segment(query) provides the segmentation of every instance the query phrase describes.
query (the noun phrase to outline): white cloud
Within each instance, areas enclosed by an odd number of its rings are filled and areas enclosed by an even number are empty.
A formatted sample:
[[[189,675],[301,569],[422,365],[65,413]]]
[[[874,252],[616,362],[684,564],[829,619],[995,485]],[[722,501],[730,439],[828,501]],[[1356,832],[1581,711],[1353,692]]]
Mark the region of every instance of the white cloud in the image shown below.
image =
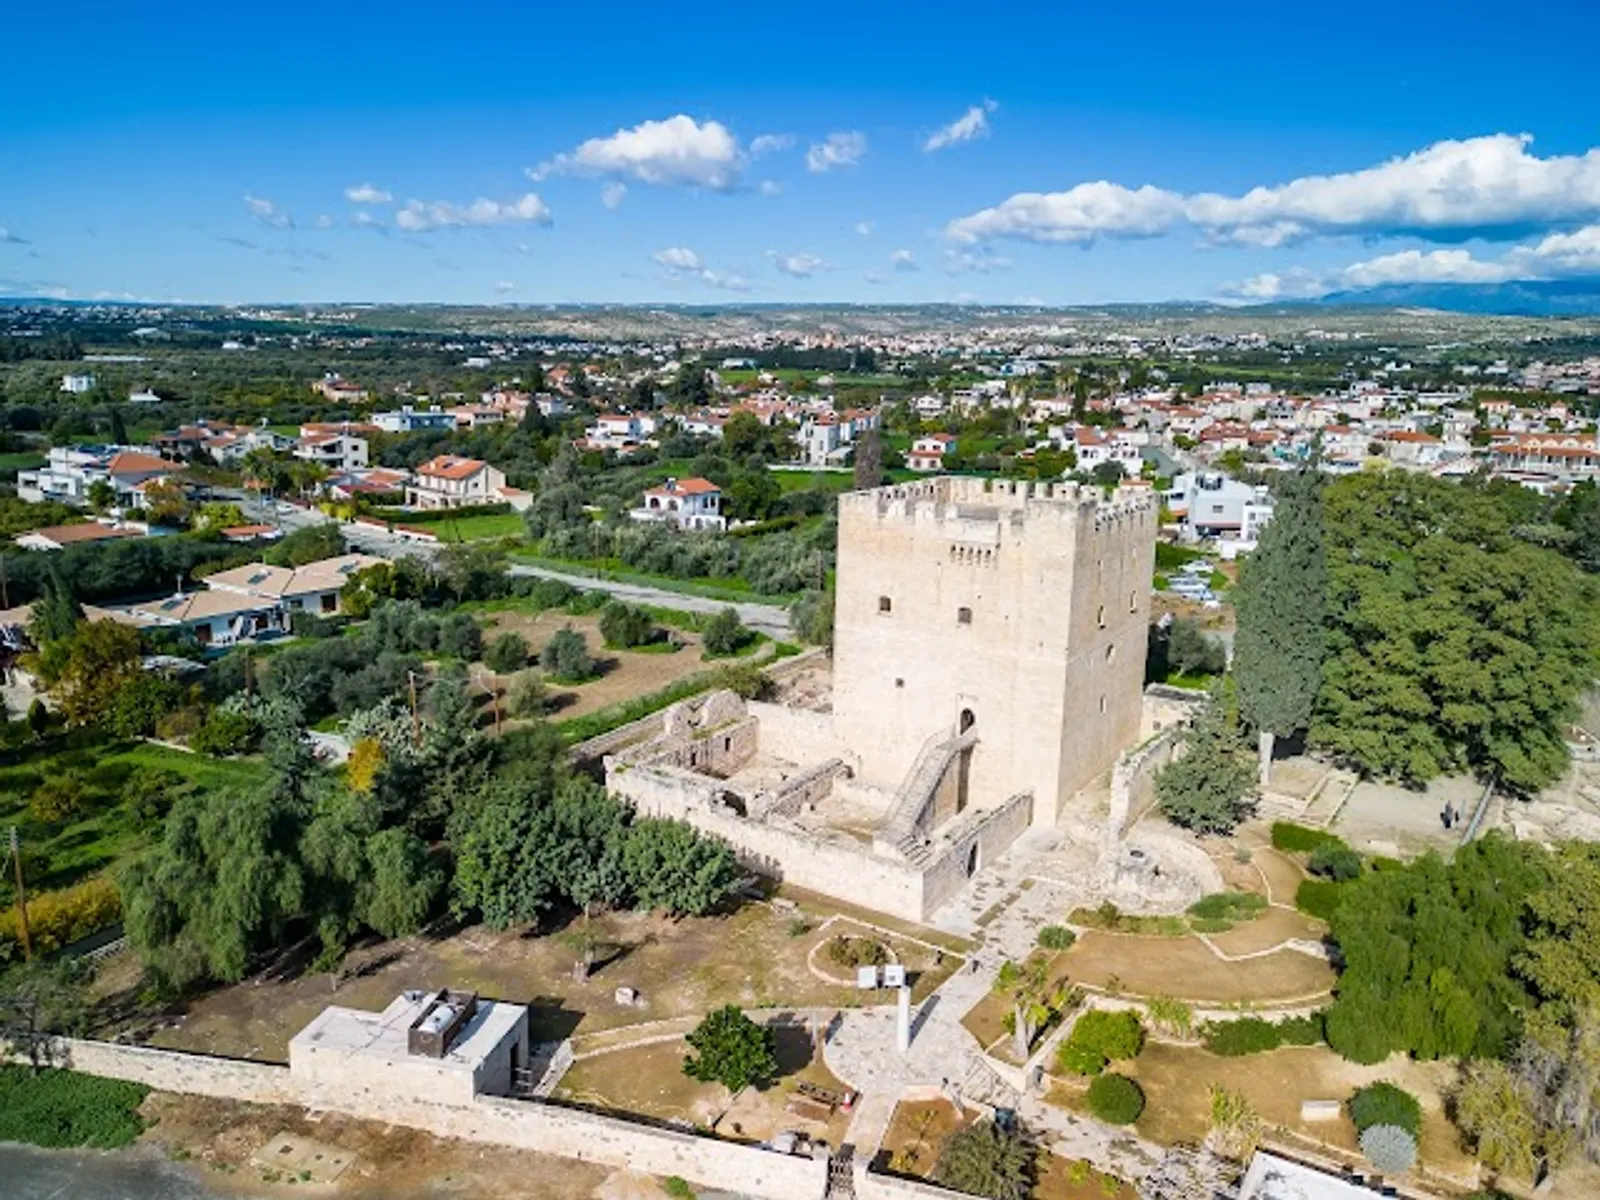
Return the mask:
[[[937,130],[923,141],[921,147],[926,154],[986,136],[989,130],[988,115],[998,109],[998,103],[992,100],[986,100],[981,104],[971,106],[958,118]]]
[[[894,269],[899,272],[917,272],[920,268],[916,261],[913,252],[908,249],[901,248],[893,251],[889,256],[890,262]]]
[[[345,189],[345,196],[350,202],[360,204],[386,204],[392,202],[393,196],[389,191],[377,187],[369,182],[350,186]]]
[[[512,292],[516,290],[516,285],[513,281],[501,280],[492,285],[497,293],[504,294]]]
[[[269,199],[260,198],[246,193],[243,198],[249,213],[261,223],[269,227],[281,229],[292,229],[294,225],[292,216]]]
[[[527,193],[518,200],[506,203],[480,198],[465,206],[444,201],[428,202],[410,200],[394,215],[397,227],[409,232],[424,232],[441,228],[490,226],[523,223],[549,224],[551,220],[550,210],[536,193]]]
[[[831,133],[824,141],[812,144],[807,151],[806,162],[808,170],[814,173],[822,173],[840,167],[855,166],[867,150],[867,139],[864,133],[852,131]]]
[[[721,192],[737,187],[745,159],[737,138],[718,121],[699,122],[681,113],[662,121],[647,120],[630,129],[621,129],[609,137],[589,139],[569,153],[561,154],[527,172],[536,181],[552,175],[608,176],[661,186],[695,186]]]
[[[1007,270],[1011,265],[1010,260],[994,254],[986,249],[980,248],[949,248],[944,251],[944,264],[946,272],[953,275],[970,273],[987,274]]]
[[[627,185],[617,181],[613,181],[603,184],[600,193],[601,204],[608,210],[614,210],[618,208],[627,194]]]
[[[782,185],[773,180],[763,180],[759,185],[758,189],[761,195],[766,196],[775,196],[781,193],[782,189]]]
[[[683,247],[668,247],[653,254],[652,259],[660,265],[673,269],[696,271],[700,269],[702,265],[698,255],[690,249]]]
[[[352,226],[359,228],[367,228],[382,231],[385,227],[384,222],[372,213],[359,210],[351,214],[349,219]]]
[[[321,214],[314,220],[315,227],[319,230],[325,230],[333,228],[336,223],[335,218],[327,214]]]
[[[863,236],[870,236],[874,230],[874,224],[870,221],[864,220],[856,223],[854,229],[857,234]]]
[[[1222,287],[1225,297],[1249,300],[1300,299],[1321,297],[1330,293],[1399,284],[1491,284],[1600,276],[1600,223],[1568,233],[1549,234],[1535,243],[1518,246],[1493,259],[1478,258],[1466,249],[1405,250],[1389,253],[1321,273],[1295,267],[1283,273],[1266,273]]]
[[[809,278],[826,268],[827,264],[818,256],[808,253],[785,254],[770,250],[767,256],[777,270],[794,278],[804,279]]]
[[[795,137],[790,134],[769,134],[758,136],[752,139],[749,145],[749,153],[752,158],[759,158],[769,154],[785,150],[795,145]]]
[[[719,272],[706,266],[694,251],[686,247],[677,246],[664,248],[651,255],[652,260],[665,269],[671,279],[695,281],[720,290],[743,292],[751,291],[751,286],[747,280],[736,274]]]
[[[1188,223],[1216,240],[1259,246],[1278,246],[1315,236],[1407,234],[1437,241],[1458,241],[1473,237],[1508,239],[1600,217],[1600,147],[1579,155],[1539,157],[1530,153],[1528,135],[1497,134],[1463,140],[1441,141],[1416,152],[1356,171],[1298,178],[1282,185],[1256,187],[1237,197],[1211,193],[1184,194],[1146,185],[1135,190],[1103,180],[1052,193],[1018,193],[1000,204],[951,222],[945,231],[955,241],[969,243],[1003,236],[1048,242],[1088,242],[1100,236],[1155,237]]]
[[[1088,243],[1101,236],[1148,237],[1168,232],[1183,219],[1182,199],[1170,192],[1148,186],[1133,190],[1106,181],[1082,183],[1062,193],[1017,193],[999,205],[953,221],[946,227],[946,235],[958,243],[970,244],[1002,237],[1009,237],[1048,242]]]

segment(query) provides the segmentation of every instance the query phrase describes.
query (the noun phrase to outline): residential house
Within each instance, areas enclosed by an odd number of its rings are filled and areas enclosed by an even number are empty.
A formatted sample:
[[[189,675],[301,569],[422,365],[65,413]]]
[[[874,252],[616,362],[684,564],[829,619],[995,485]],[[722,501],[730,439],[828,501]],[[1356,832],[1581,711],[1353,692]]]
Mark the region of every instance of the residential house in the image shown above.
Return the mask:
[[[292,453],[294,458],[314,463],[331,471],[348,471],[364,469],[368,464],[369,446],[365,438],[342,432],[318,432],[302,435],[295,443]]]
[[[417,468],[405,491],[406,505],[415,509],[432,510],[501,503],[510,503],[514,509],[525,509],[532,497],[524,491],[507,487],[504,473],[480,460],[446,454],[435,457]]]
[[[368,397],[367,391],[355,383],[343,379],[336,373],[331,372],[311,385],[312,391],[335,403],[344,404],[353,404],[365,402]]]
[[[907,465],[910,469],[918,471],[938,471],[943,469],[945,456],[956,449],[957,437],[948,433],[935,433],[916,438],[906,456]]]
[[[1497,437],[1488,449],[1489,462],[1496,473],[1550,482],[1571,482],[1595,478],[1600,474],[1600,440],[1593,435],[1583,436],[1565,433],[1515,434]]]
[[[400,409],[372,414],[371,421],[379,430],[389,433],[408,433],[424,431],[445,431],[455,428],[456,418],[452,412],[448,412],[436,405],[423,409],[416,409],[409,405],[403,405]]]
[[[83,394],[92,390],[96,385],[96,377],[91,373],[71,373],[63,376],[59,390],[71,394]]]
[[[660,486],[644,491],[642,506],[630,511],[630,517],[635,520],[661,522],[671,524],[681,529],[698,530],[711,529],[720,531],[725,528],[726,522],[721,510],[721,492],[717,486],[704,478],[693,477],[685,479],[669,478]]]
[[[506,409],[489,404],[482,403],[460,405],[449,410],[457,428],[472,429],[505,423],[508,415]]]
[[[44,551],[62,550],[65,546],[145,536],[143,531],[134,527],[108,525],[95,522],[87,522],[79,524],[45,527],[16,536],[15,544],[22,549]]]
[[[148,388],[131,389],[128,396],[129,403],[138,404],[159,404],[163,398]]]
[[[643,414],[605,413],[596,418],[595,424],[586,431],[587,448],[595,449],[632,450],[656,432],[656,422],[654,416]]]
[[[323,481],[321,486],[324,493],[337,500],[349,500],[359,497],[374,499],[389,497],[397,498],[402,495],[406,484],[411,478],[408,472],[381,468],[371,468],[360,470],[336,472]]]
[[[1419,431],[1404,429],[1396,429],[1381,433],[1376,440],[1383,449],[1385,457],[1396,465],[1413,469],[1427,469],[1438,465],[1442,456],[1442,443],[1440,439]]]
[[[340,611],[340,590],[355,572],[387,561],[365,554],[348,554],[292,568],[256,563],[220,572],[204,579],[205,587],[192,593],[179,593],[164,600],[109,607],[104,611],[113,619],[141,627],[183,628],[191,631],[201,644],[221,646],[289,632],[295,612],[331,617]]]
[[[126,506],[141,503],[144,484],[177,475],[181,470],[173,462],[143,452],[116,446],[73,446],[51,448],[45,467],[18,472],[16,488],[18,497],[31,502],[55,501],[81,506],[88,505],[88,490],[95,481],[106,481],[114,489],[116,505]]]
[[[1178,475],[1163,497],[1164,506],[1182,525],[1184,537],[1188,540],[1227,536],[1252,543],[1271,517],[1272,503],[1267,489],[1237,481],[1220,472],[1208,471]]]

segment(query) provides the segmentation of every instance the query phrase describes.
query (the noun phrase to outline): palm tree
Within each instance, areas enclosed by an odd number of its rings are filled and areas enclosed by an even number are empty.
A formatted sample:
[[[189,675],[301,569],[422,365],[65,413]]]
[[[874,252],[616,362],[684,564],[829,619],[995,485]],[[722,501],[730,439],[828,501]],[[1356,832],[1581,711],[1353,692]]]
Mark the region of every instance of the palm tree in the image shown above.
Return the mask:
[[[1005,1129],[991,1120],[958,1131],[945,1141],[933,1175],[936,1181],[959,1191],[996,1200],[1026,1200],[1033,1192],[1037,1152],[1021,1126]]]

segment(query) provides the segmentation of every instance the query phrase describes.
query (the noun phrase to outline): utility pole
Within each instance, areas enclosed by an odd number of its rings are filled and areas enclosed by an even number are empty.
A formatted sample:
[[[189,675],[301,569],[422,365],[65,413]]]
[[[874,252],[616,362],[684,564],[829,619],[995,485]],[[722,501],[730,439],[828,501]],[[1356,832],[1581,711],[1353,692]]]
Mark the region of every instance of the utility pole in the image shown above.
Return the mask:
[[[408,671],[407,674],[412,721],[413,741],[414,746],[420,746],[421,736],[420,716],[418,706],[416,682],[416,675],[414,671]]]
[[[20,932],[26,961],[31,961],[31,933],[28,920],[23,872],[20,854],[20,844],[17,828],[13,824],[9,832],[9,845],[15,868],[17,899]]]

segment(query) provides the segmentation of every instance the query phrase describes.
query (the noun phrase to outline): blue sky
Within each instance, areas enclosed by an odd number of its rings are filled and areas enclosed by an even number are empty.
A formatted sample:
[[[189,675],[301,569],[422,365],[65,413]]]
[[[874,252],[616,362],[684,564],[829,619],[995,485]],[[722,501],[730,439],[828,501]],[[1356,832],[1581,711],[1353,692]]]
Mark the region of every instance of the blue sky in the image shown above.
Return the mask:
[[[1380,282],[1600,277],[1600,109],[1590,91],[1600,4],[1358,3],[1340,6],[1145,4],[510,5],[446,10],[416,4],[24,6],[6,15],[7,70],[0,78],[0,293],[248,301],[588,302],[955,301],[1064,303],[1304,296]]]

